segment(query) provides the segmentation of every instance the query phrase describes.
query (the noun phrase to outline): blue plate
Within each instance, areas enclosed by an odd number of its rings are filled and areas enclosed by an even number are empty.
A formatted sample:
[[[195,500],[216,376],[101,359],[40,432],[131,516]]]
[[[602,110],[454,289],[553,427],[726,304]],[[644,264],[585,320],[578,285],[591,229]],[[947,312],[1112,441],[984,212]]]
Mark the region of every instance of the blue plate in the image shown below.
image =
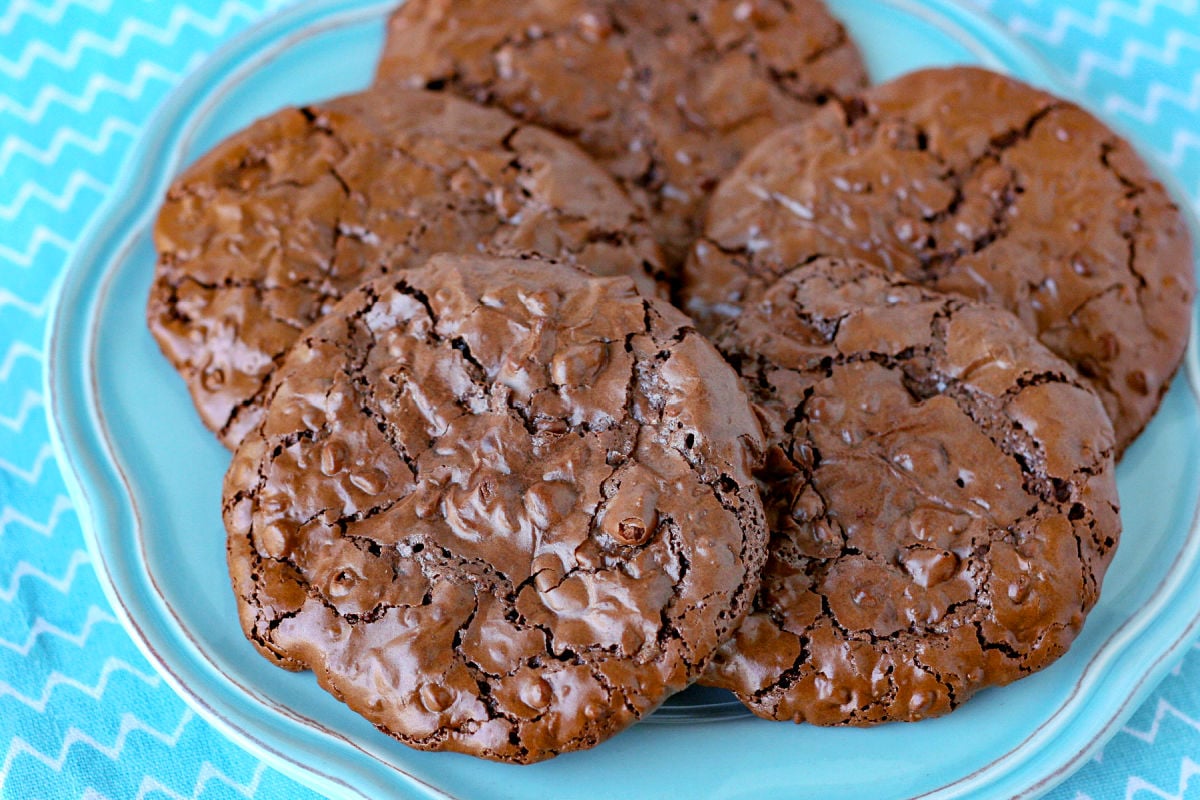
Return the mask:
[[[1158,416],[1117,470],[1126,532],[1098,605],[1072,650],[1051,668],[1009,687],[987,691],[950,716],[917,724],[834,730],[756,720],[718,691],[690,692],[635,728],[594,749],[529,767],[498,765],[458,755],[415,752],[388,738],[319,689],[312,675],[281,672],[258,655],[241,635],[226,572],[219,489],[230,456],[200,424],[182,383],[159,353],[142,320],[154,259],[149,227],[165,187],[181,167],[228,134],[278,107],[360,89],[370,78],[389,5],[323,0],[275,16],[230,43],[180,86],[151,123],[106,207],[86,235],[66,274],[49,332],[47,377],[55,440],[100,578],[131,635],[175,689],[217,728],[302,782],[338,797],[621,797],[1002,798],[1037,795],[1070,773],[1136,708],[1196,631],[1200,596],[1200,537],[1196,524],[1200,452],[1196,346]],[[876,80],[929,64],[980,63],[1062,92],[1050,71],[991,22],[945,0],[829,0],[862,45]]]

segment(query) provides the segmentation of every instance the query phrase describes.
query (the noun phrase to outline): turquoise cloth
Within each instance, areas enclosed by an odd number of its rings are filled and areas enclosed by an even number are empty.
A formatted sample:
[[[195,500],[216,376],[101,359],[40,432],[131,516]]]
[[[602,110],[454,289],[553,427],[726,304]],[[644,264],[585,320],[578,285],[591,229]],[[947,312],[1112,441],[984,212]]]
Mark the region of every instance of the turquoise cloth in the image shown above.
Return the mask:
[[[83,543],[80,527],[50,447],[42,388],[43,338],[52,287],[88,221],[97,213],[137,134],[172,85],[217,45],[280,3],[269,0],[0,0],[0,754],[0,797],[17,799],[309,798],[313,795],[227,741],[190,710],[153,671],[115,619],[99,587]],[[1200,198],[1200,11],[1197,0],[977,0],[983,7],[1060,69],[1089,104],[1115,122],[1173,171],[1194,201]],[[1193,648],[1101,753],[1050,795],[1055,800],[1200,798],[1200,721],[1200,656]]]

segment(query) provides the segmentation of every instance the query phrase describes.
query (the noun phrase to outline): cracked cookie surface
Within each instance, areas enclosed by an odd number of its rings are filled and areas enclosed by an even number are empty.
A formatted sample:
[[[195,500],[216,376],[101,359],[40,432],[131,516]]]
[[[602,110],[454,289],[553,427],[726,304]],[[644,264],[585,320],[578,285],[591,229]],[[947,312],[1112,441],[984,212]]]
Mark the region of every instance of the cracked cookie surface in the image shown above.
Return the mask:
[[[492,109],[484,109],[443,94],[392,89],[347,96],[301,108],[285,109],[257,122],[220,144],[183,173],[170,187],[154,233],[159,257],[147,309],[148,323],[163,352],[183,376],[204,422],[231,450],[260,417],[260,398],[285,350],[305,327],[327,312],[340,297],[369,277],[419,264],[437,252],[536,254],[586,266],[598,274],[633,274],[644,291],[654,292],[662,258],[645,222],[608,174],[567,141]]]
[[[908,283],[863,262],[819,259],[784,276],[722,331],[717,340],[760,409],[769,450],[757,474],[772,538],[754,611],[716,657],[701,682],[730,689],[760,717],[828,725],[862,725],[923,718],[947,713],[986,686],[1005,684],[1044,667],[1067,650],[1094,604],[1120,532],[1113,462],[1114,433],[1098,398],[1067,364],[1044,348],[1007,312]]]
[[[392,15],[377,76],[378,83],[445,89],[550,128],[575,141],[615,175],[627,192],[645,208],[670,263],[681,263],[687,247],[699,231],[704,204],[716,181],[734,167],[747,149],[781,125],[806,118],[832,97],[857,92],[868,83],[859,52],[841,25],[818,0],[574,0],[510,3],[487,0],[408,0]]]
[[[1194,287],[1191,243],[1184,217],[1129,144],[1079,107],[1006,77],[978,69],[961,67],[917,72],[867,91],[862,97],[828,107],[809,122],[781,131],[762,143],[722,184],[711,200],[705,235],[694,244],[684,275],[685,308],[702,322],[735,314],[739,303],[752,299],[781,272],[816,255],[852,256],[899,272],[911,280],[1001,306],[1017,314],[1048,348],[1072,364],[1100,395],[1115,426],[1120,453],[1152,418],[1185,352]]]
[[[262,423],[242,441],[226,477],[224,503],[231,574],[243,629],[262,654],[285,668],[314,670],[321,685],[384,731],[417,748],[454,750],[523,764],[593,745],[636,721],[697,678],[712,654],[749,610],[765,558],[766,526],[750,469],[763,452],[762,431],[734,372],[685,316],[664,301],[639,296],[629,278],[595,278],[562,264],[438,255],[425,266],[365,283],[303,335],[276,373]]]

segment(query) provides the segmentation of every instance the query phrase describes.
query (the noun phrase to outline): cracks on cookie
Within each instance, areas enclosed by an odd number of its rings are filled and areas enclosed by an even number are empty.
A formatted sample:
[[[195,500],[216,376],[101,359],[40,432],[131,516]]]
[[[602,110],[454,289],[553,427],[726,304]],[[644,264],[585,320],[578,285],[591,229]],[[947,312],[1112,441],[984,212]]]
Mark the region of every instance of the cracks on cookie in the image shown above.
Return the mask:
[[[268,321],[301,330],[365,277],[403,267],[426,256],[429,226],[412,219],[406,202],[396,198],[386,213],[370,201],[377,175],[362,173],[360,160],[373,157],[387,164],[408,164],[433,178],[435,191],[454,199],[443,206],[442,213],[459,217],[469,207],[471,224],[481,229],[463,247],[472,250],[480,240],[485,247],[505,249],[502,238],[520,222],[521,210],[510,218],[491,199],[499,193],[517,196],[521,208],[531,208],[571,233],[562,239],[563,252],[546,254],[578,257],[581,249],[603,244],[622,252],[631,272],[641,271],[653,282],[665,273],[655,260],[652,239],[630,204],[628,210],[630,227],[597,229],[588,218],[567,214],[519,185],[531,173],[527,158],[543,159],[543,143],[528,152],[514,146],[513,137],[522,127],[515,123],[497,134],[494,150],[510,154],[516,167],[493,177],[476,164],[472,147],[486,152],[488,144],[448,141],[460,150],[444,164],[435,164],[402,139],[385,147],[360,140],[362,135],[339,118],[368,113],[351,105],[349,111],[332,102],[330,110],[314,105],[297,110],[303,121],[301,137],[250,151],[241,161],[241,177],[230,177],[240,195],[223,203],[196,202],[208,178],[205,169],[220,168],[221,151],[183,176],[172,188],[159,225],[180,224],[186,214],[212,227],[212,235],[200,244],[176,252],[170,244],[161,256],[159,270],[167,285],[157,284],[152,302],[164,310],[156,334],[169,352],[183,354],[176,366],[190,378],[189,386],[198,405],[211,404],[210,395],[237,394],[221,401],[236,404],[231,414],[210,424],[229,445],[236,445],[233,434],[249,424],[241,418],[246,411],[260,406],[269,375],[249,395],[231,375],[214,394],[203,371],[215,351],[226,346],[221,335],[206,332],[205,321],[182,314],[175,276],[190,278],[218,297],[205,308],[219,309],[219,296],[227,291],[253,291],[261,300],[255,304]],[[329,201],[332,221],[309,220],[307,209],[290,206],[248,227],[249,219],[230,230],[226,210],[235,205],[239,216],[269,210],[274,192],[289,184],[309,202]],[[261,238],[272,235],[279,239],[273,257],[283,260],[285,286],[268,285],[267,264],[239,266],[229,259],[248,261],[258,256]],[[456,172],[471,171],[479,196],[465,195],[454,182]],[[186,328],[187,346],[171,347],[172,324]],[[299,235],[284,237],[290,215],[303,220]],[[296,250],[312,249],[315,261],[292,263]],[[253,337],[256,321],[251,318],[239,323]],[[260,302],[269,292],[277,292],[277,303]],[[261,354],[278,364],[283,352]],[[388,231],[389,219],[399,224],[399,235]],[[292,165],[288,156],[305,156]],[[613,202],[623,201],[612,187]],[[349,251],[342,245],[347,239],[354,242]],[[256,136],[252,128],[243,137]]]
[[[942,674],[935,665],[918,662],[911,648],[921,641],[944,647],[964,625],[971,627],[982,651],[1001,653],[1015,671],[1030,670],[1026,662],[1036,656],[1039,664],[1058,655],[1066,626],[1056,616],[1033,620],[1034,634],[1014,633],[1012,641],[985,634],[984,622],[1002,633],[991,591],[1007,591],[1015,604],[1023,602],[1025,588],[1008,587],[1008,579],[994,574],[992,545],[1000,541],[1017,551],[1019,559],[1039,560],[1038,536],[1047,535],[1025,525],[1040,514],[1060,514],[1069,521],[1076,567],[1063,566],[1078,573],[1063,578],[1081,585],[1081,600],[1073,612],[1080,620],[1095,600],[1098,579],[1091,565],[1115,543],[1115,534],[1100,536],[1083,488],[1091,477],[1111,468],[1111,451],[1099,452],[1069,475],[1055,476],[1047,472],[1047,443],[1025,431],[1009,407],[1024,392],[1061,384],[1081,390],[1083,382],[1063,371],[1044,369],[1018,372],[991,396],[969,386],[969,378],[954,375],[942,365],[951,363],[946,350],[952,319],[970,305],[909,286],[913,301],[942,300],[929,316],[928,344],[910,346],[889,355],[872,352],[839,353],[831,345],[850,315],[826,310],[817,315],[804,308],[804,292],[833,297],[823,274],[798,272],[790,274],[788,287],[778,286],[764,308],[786,308],[798,329],[812,332],[801,362],[789,368],[756,351],[757,333],[739,333],[749,321],[745,315],[719,342],[755,397],[770,407],[783,405],[785,441],[779,450],[789,465],[779,473],[759,471],[773,531],[768,568],[755,613],[766,616],[786,641],[809,640],[826,625],[844,649],[857,641],[884,657],[909,658],[939,683],[953,707],[984,685],[1013,679],[1006,671],[962,675]],[[968,552],[956,552],[955,569],[974,591],[967,599],[956,598],[928,620],[901,617],[896,632],[881,634],[872,629],[852,630],[838,618],[824,583],[833,565],[856,559],[885,570],[898,570],[903,565],[886,554],[853,547],[829,510],[837,505],[818,478],[823,456],[809,442],[814,387],[842,369],[866,362],[901,372],[900,382],[916,407],[936,397],[948,397],[996,447],[1017,465],[1033,504],[1010,524],[989,524],[986,536],[973,535]],[[913,676],[903,672],[877,676],[889,687],[850,712],[814,711],[824,721],[859,724],[890,714],[928,715],[931,701],[922,697],[912,709],[887,710],[898,695],[898,681],[908,687]],[[810,665],[809,670],[785,670],[776,683],[742,699],[762,714],[773,716],[815,701],[812,687],[799,689],[799,681],[820,667]],[[796,548],[781,523],[792,514],[792,498],[810,492],[818,501],[803,507],[797,523],[808,526],[828,523],[841,541],[818,558]],[[788,605],[775,608],[776,596],[788,604],[809,593],[822,607],[814,622],[798,633]],[[916,493],[914,503],[942,507],[946,502],[915,476],[901,482]],[[846,440],[847,447],[866,447],[885,431]],[[866,454],[880,459],[880,469],[899,474],[889,458],[871,448]],[[801,394],[798,398],[783,398],[774,390],[777,383]],[[777,334],[781,324],[768,316],[766,326]],[[830,354],[819,359],[818,342],[823,342]],[[838,514],[853,517],[853,509],[838,506]],[[987,520],[989,514],[966,512],[976,519]],[[849,281],[828,279],[835,289]],[[805,658],[819,663],[821,659],[811,653]],[[823,454],[839,462],[844,456]],[[1046,651],[1043,641],[1055,644]]]
[[[301,610],[285,609],[286,614],[260,611],[265,626],[264,648],[293,667],[288,649],[300,629],[289,625],[289,633],[281,640],[272,632],[294,616],[305,616],[307,609],[335,615],[334,636],[343,637],[396,619],[399,612],[415,607],[403,586],[416,575],[426,586],[466,585],[458,595],[473,611],[465,618],[454,616],[454,670],[461,670],[454,691],[469,694],[472,712],[459,703],[440,712],[439,732],[429,737],[403,737],[422,748],[453,739],[469,740],[482,726],[501,723],[510,731],[508,743],[493,756],[524,761],[531,755],[521,742],[524,725],[545,724],[542,712],[531,719],[514,710],[514,693],[530,670],[548,677],[565,670],[575,671],[596,693],[595,711],[575,709],[588,717],[577,735],[582,743],[603,739],[607,726],[643,716],[662,697],[652,693],[646,703],[642,680],[670,691],[679,688],[702,668],[709,654],[692,641],[698,626],[733,626],[741,614],[729,593],[746,593],[746,580],[735,590],[709,591],[693,576],[696,568],[690,536],[669,512],[657,517],[654,538],[638,547],[609,543],[592,562],[577,564],[565,574],[539,569],[527,578],[511,577],[482,557],[468,558],[457,552],[452,540],[439,535],[435,495],[432,515],[418,510],[418,517],[434,526],[424,533],[419,526],[395,545],[376,542],[357,524],[384,516],[413,497],[413,491],[400,489],[354,511],[318,511],[314,518],[322,524],[318,535],[356,554],[345,577],[325,566],[307,577],[291,572],[284,580],[300,582],[307,605]],[[658,435],[663,439],[654,445],[671,451],[676,445],[685,451],[700,448],[695,435],[675,431],[663,416],[667,387],[664,369],[672,366],[681,346],[694,343],[695,331],[688,326],[669,325],[650,300],[622,297],[621,302],[635,303],[642,324],[622,339],[599,338],[615,352],[634,355],[622,408],[614,410],[615,423],[597,428],[587,422],[550,435],[527,427],[533,406],[515,402],[514,392],[489,380],[497,354],[490,347],[479,348],[471,329],[488,324],[469,307],[445,306],[445,296],[427,294],[412,273],[401,278],[384,279],[359,289],[359,299],[335,328],[304,344],[326,360],[342,336],[353,342],[355,350],[321,399],[297,390],[314,409],[340,409],[379,429],[408,468],[414,483],[424,485],[426,474],[421,452],[438,447],[436,434],[427,443],[423,433],[411,442],[391,429],[391,409],[408,408],[398,401],[405,385],[404,352],[412,345],[391,335],[385,315],[403,309],[398,326],[413,340],[460,365],[465,383],[454,388],[454,396],[438,400],[442,415],[452,403],[463,404],[462,392],[487,397],[486,411],[521,419],[530,438],[548,435],[566,441],[576,437],[615,442],[608,467],[619,481],[619,470],[633,459],[636,446],[646,446]],[[636,650],[624,651],[632,645],[581,643],[579,632],[563,633],[553,613],[526,619],[524,612],[541,607],[527,595],[532,591],[551,592],[568,581],[610,576],[641,580],[651,561],[629,570],[641,547],[662,547],[664,565],[673,575],[675,586],[654,611],[658,618],[645,627]],[[505,675],[496,674],[481,658],[477,636],[494,637],[498,626],[527,644],[533,635],[535,653],[544,646],[544,652],[507,667]],[[382,557],[393,586],[368,590],[376,595],[356,595],[345,602],[325,597],[325,580],[339,598],[340,586],[356,586]],[[338,437],[323,421],[315,430],[286,443],[291,446],[305,439],[294,459],[312,464],[322,444]],[[696,464],[696,474],[719,498],[741,491],[725,470]],[[353,702],[354,683],[315,664],[331,691]],[[754,535],[743,528],[739,546],[736,528],[730,530],[729,543],[747,563],[747,575],[758,555],[747,543]],[[624,660],[639,671],[638,685],[627,685],[603,666],[611,659]],[[283,453],[285,441],[270,442],[258,475],[263,479],[271,461]],[[367,373],[384,363],[400,377],[393,381],[370,381]],[[722,503],[734,512],[745,514],[745,500]],[[727,604],[734,609],[714,620],[713,607]],[[252,606],[265,604],[267,597],[242,596]],[[429,702],[443,703],[445,695],[429,689]],[[411,300],[394,306],[392,291]],[[290,570],[298,568],[290,554],[282,560]],[[424,595],[422,607],[435,603],[429,590]],[[327,468],[336,469],[339,456],[334,455]],[[381,712],[373,707],[367,710],[377,721]],[[390,347],[386,359],[378,350]],[[575,615],[567,606],[565,620]],[[470,677],[469,685],[461,682],[463,674]],[[447,487],[440,485],[431,489],[439,493]],[[484,623],[484,602],[490,610]],[[656,425],[663,433],[644,429]],[[587,512],[598,516],[602,507]],[[249,499],[242,493],[235,502]]]

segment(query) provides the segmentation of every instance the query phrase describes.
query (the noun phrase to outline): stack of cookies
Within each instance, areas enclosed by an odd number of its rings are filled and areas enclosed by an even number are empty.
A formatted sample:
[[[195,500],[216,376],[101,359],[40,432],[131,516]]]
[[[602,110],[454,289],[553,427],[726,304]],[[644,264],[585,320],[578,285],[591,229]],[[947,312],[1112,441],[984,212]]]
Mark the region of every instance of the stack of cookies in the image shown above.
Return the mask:
[[[322,686],[382,730],[410,745],[524,764],[598,744],[694,682],[729,689],[761,718],[832,725],[923,719],[951,711],[979,690],[1035,672],[1065,653],[1095,603],[1121,531],[1113,463],[1151,419],[1183,356],[1194,289],[1190,242],[1182,214],[1129,145],[1081,108],[998,74],[966,67],[922,71],[870,89],[855,43],[818,0],[538,0],[409,0],[392,16],[375,86],[365,92],[275,113],[233,136],[196,162],[171,186],[156,227],[157,271],[147,308],[150,330],[188,385],[202,420],[234,454],[223,491],[229,567],[243,631],[261,654],[285,669],[314,671]]]

